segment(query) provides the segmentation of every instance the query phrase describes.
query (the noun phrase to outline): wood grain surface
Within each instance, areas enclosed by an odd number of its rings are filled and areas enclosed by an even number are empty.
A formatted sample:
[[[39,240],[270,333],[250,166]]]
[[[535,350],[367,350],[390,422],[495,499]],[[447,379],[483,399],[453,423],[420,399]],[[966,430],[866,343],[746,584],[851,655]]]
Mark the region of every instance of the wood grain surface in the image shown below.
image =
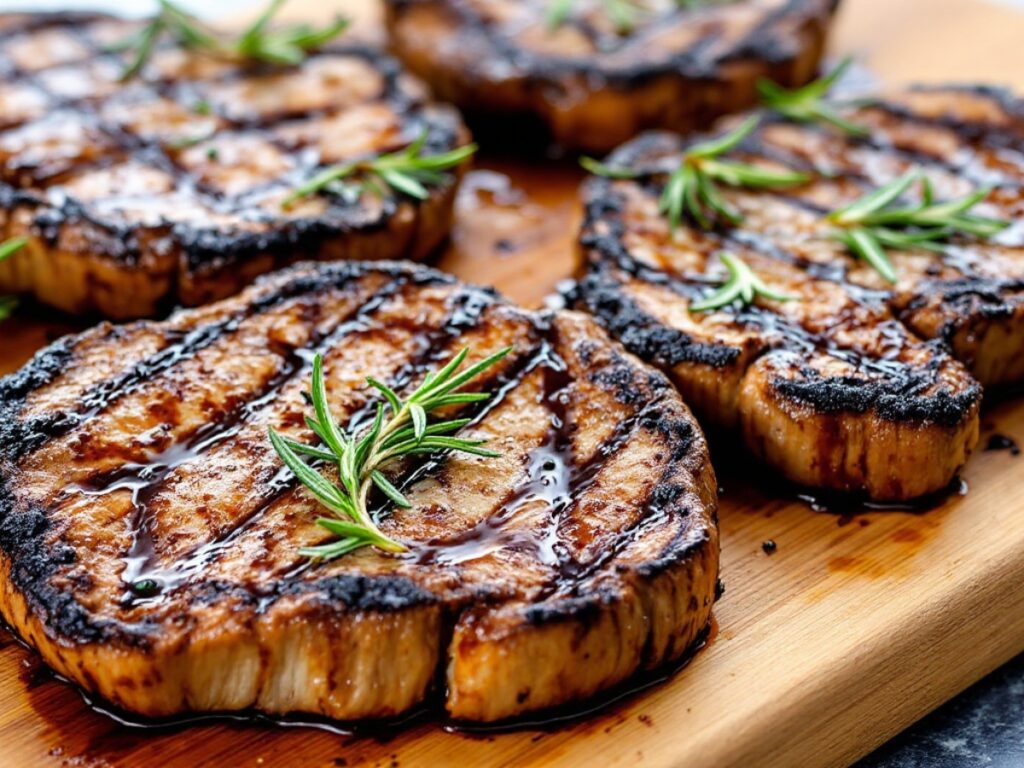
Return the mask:
[[[76,691],[51,678],[30,653],[0,631],[0,766],[355,766],[630,766],[837,766],[851,763],[1024,648],[1024,459],[1006,451],[978,452],[963,474],[970,491],[925,514],[890,512],[842,516],[823,513],[751,482],[745,457],[720,448],[714,457],[724,485],[721,514],[725,595],[716,608],[716,630],[707,648],[670,681],[627,697],[593,716],[557,729],[491,734],[450,733],[430,721],[357,738],[310,729],[221,722],[159,730],[133,730],[89,709]],[[515,299],[535,305],[575,267],[572,244],[579,215],[574,193],[580,176],[570,165],[492,160],[485,156],[463,190],[453,242],[439,265],[471,281],[494,284]],[[846,0],[833,41],[834,53],[855,53],[886,82],[983,80],[1024,88],[1024,14],[977,0]],[[0,373],[14,369],[54,334],[73,329],[73,321],[49,319],[41,310],[5,325],[0,340]],[[1024,441],[1024,404],[1009,397],[986,406],[982,444],[995,432]],[[325,1],[297,0],[290,10],[323,13]],[[358,9],[373,25],[374,8],[364,3]],[[761,544],[771,538],[778,546],[768,555]]]

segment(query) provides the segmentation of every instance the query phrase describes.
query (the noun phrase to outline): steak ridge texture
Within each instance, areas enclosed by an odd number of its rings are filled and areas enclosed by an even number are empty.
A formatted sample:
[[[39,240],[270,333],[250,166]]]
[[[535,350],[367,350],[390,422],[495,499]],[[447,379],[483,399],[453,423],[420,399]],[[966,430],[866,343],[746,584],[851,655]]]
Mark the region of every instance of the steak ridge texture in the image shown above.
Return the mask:
[[[126,710],[157,718],[187,712],[315,713],[344,720],[393,716],[425,703],[441,702],[455,719],[492,722],[586,698],[685,655],[708,627],[718,573],[717,488],[702,434],[667,378],[630,355],[583,313],[521,311],[494,294],[422,267],[390,263],[303,264],[261,278],[234,299],[172,314],[167,321],[104,325],[54,343],[19,372],[0,380],[0,613],[55,671]],[[388,509],[382,496],[373,502],[383,531],[409,545],[409,552],[393,556],[368,547],[329,563],[311,563],[297,549],[326,541],[316,503],[284,468],[266,439],[269,426],[306,443],[315,439],[303,420],[313,354],[323,352],[330,403],[341,424],[365,424],[377,402],[364,380],[371,375],[406,393],[465,345],[475,360],[511,345],[510,355],[472,384],[495,395],[459,413],[472,421],[461,434],[486,440],[498,458],[440,454],[398,464],[388,474],[412,502],[412,509]]]
[[[323,168],[401,149],[425,133],[424,153],[442,153],[468,142],[468,134],[455,110],[429,101],[423,86],[386,55],[346,37],[312,54],[299,66],[283,68],[230,63],[161,43],[137,79],[119,81],[128,53],[111,53],[110,46],[130,36],[142,23],[98,14],[7,14],[0,23],[0,238],[28,237],[28,245],[0,266],[0,291],[29,294],[64,311],[126,319],[155,315],[177,304],[197,305],[233,294],[256,276],[305,257],[327,260],[426,258],[450,231],[454,193],[464,165],[421,201],[393,193],[349,197],[316,195],[283,207],[287,195]]]
[[[1012,385],[1024,378],[1024,263],[1019,222],[1024,168],[1015,149],[1022,139],[1021,105],[1011,94],[989,88],[922,87],[888,95],[850,111],[849,118],[871,130],[868,139],[854,138],[822,126],[790,123],[770,116],[733,153],[735,159],[772,168],[804,170],[813,177],[809,183],[782,191],[723,188],[724,197],[745,216],[741,225],[706,230],[684,224],[674,237],[657,207],[665,177],[690,141],[668,133],[646,133],[612,153],[611,164],[655,172],[636,180],[588,179],[584,193],[586,215],[580,238],[585,267],[574,298],[631,351],[665,370],[706,426],[736,433],[751,451],[798,485],[864,495],[873,500],[896,501],[927,495],[947,487],[977,444],[982,387]],[[987,241],[954,236],[944,251],[890,252],[899,279],[893,286],[833,238],[826,216],[916,167],[931,181],[937,200],[957,199],[979,188],[993,188],[976,212],[1010,221],[1012,226]],[[692,314],[687,305],[706,296],[722,250],[736,254],[774,289],[799,298],[788,302],[763,301]]]
[[[393,52],[414,72],[429,83],[438,97],[456,104],[471,118],[499,124],[539,124],[563,147],[604,152],[644,130],[658,128],[685,132],[709,127],[717,117],[753,106],[758,99],[754,84],[759,75],[794,87],[811,79],[818,65],[837,0],[740,0],[687,8],[672,0],[656,0],[635,16],[633,28],[623,34],[602,2],[578,2],[562,24],[553,29],[548,21],[551,4],[545,0],[386,0],[386,18]]]

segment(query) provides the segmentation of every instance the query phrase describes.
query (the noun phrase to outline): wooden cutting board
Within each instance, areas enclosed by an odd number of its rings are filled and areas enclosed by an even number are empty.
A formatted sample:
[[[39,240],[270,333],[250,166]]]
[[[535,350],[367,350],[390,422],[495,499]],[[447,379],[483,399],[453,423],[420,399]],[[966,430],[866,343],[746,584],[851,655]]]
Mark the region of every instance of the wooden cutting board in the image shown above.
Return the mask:
[[[643,765],[658,766],[835,766],[848,764],[1024,649],[1024,459],[1003,451],[979,451],[963,473],[970,492],[926,514],[890,512],[842,516],[813,512],[806,504],[757,488],[743,472],[747,459],[722,453],[715,457],[725,488],[721,512],[725,595],[716,608],[716,629],[706,649],[670,681],[620,701],[594,716],[559,729],[484,735],[449,733],[431,722],[359,738],[306,729],[219,723],[167,730],[132,731],[89,709],[75,691],[49,677],[34,656],[0,632],[0,766],[350,765],[407,766]],[[572,242],[578,218],[575,169],[542,162],[530,166],[484,158],[462,193],[453,244],[439,265],[471,281],[495,284],[516,300],[535,304],[575,266]],[[845,0],[834,41],[834,53],[855,53],[888,83],[982,79],[1024,88],[1024,14],[976,0]],[[72,329],[68,322],[20,318],[2,328],[0,373],[17,367],[54,332]],[[986,408],[982,446],[996,433],[1024,440],[1024,403],[1007,399]],[[372,23],[376,8],[363,2],[359,9]],[[779,548],[769,556],[761,547],[770,538]],[[292,7],[322,11],[316,0]]]

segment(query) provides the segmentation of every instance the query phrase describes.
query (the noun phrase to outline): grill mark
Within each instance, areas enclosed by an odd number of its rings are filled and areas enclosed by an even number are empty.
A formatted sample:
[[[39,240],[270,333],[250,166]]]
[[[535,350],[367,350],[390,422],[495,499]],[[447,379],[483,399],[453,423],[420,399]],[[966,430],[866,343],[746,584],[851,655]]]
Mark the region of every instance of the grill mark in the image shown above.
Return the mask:
[[[241,228],[242,221],[219,227],[179,222],[168,227],[165,236],[185,253],[185,262],[191,270],[237,262],[257,253],[269,252],[283,257],[355,231],[373,232],[385,229],[397,210],[396,199],[391,197],[374,218],[363,217],[365,206],[330,197],[324,213],[305,219],[271,215],[270,211],[254,209],[248,199],[263,188],[294,184],[321,166],[303,163],[283,177],[252,187],[230,198],[202,184],[198,177],[177,164],[161,140],[137,137],[101,119],[91,97],[62,97],[45,86],[40,77],[49,67],[34,73],[22,70],[11,64],[6,81],[30,84],[44,94],[51,111],[67,109],[113,141],[114,147],[94,161],[75,161],[70,170],[44,182],[52,185],[68,173],[84,173],[109,166],[115,160],[133,161],[171,175],[174,190],[195,203],[219,213],[235,215],[256,211],[260,222],[268,225],[268,231],[254,233]],[[406,133],[419,132],[419,125],[429,125],[428,149],[447,150],[457,144],[460,124],[454,113],[422,103],[402,85],[399,63],[363,44],[334,44],[312,53],[308,60],[336,57],[353,57],[364,61],[382,76],[382,92],[369,97],[370,102],[381,101],[393,109]],[[91,204],[68,198],[55,204],[38,196],[20,195],[19,202],[34,209],[31,228],[53,246],[63,225],[81,221],[118,243],[102,250],[126,263],[138,258],[142,247],[134,235],[141,224],[103,215]],[[99,14],[51,14],[41,21],[6,31],[3,39],[24,36],[45,27],[68,30],[90,48],[85,62],[117,59],[94,44],[84,28],[87,24],[113,18]],[[227,129],[263,137],[275,127],[298,118],[319,119],[337,112],[330,109],[271,115],[268,119],[239,120],[217,115],[227,123]],[[146,82],[151,95],[167,98],[188,108],[187,92],[193,80]],[[239,81],[251,71],[237,67],[218,76],[200,81],[203,85]],[[0,200],[18,194],[14,186],[0,181]],[[124,91],[118,88],[104,100],[117,99]],[[420,202],[403,200],[404,204],[420,206]],[[64,68],[70,64],[54,64],[53,68]]]
[[[168,565],[153,567],[157,555],[151,536],[144,536],[125,558],[127,566],[122,578],[127,585],[150,582],[158,586],[157,597],[162,598],[188,581],[200,571],[212,567],[237,539],[261,520],[267,512],[298,485],[293,475],[281,468],[267,481],[262,494],[263,502],[225,534],[198,546],[194,551]],[[426,371],[432,362],[443,357],[441,345],[479,324],[483,318],[483,312],[494,304],[495,295],[476,288],[460,286],[448,302],[452,307],[447,318],[435,329],[418,328],[415,334],[421,342],[421,351],[386,378],[390,386],[400,391]],[[387,299],[407,283],[386,287],[360,308],[355,319],[349,319],[317,341],[300,349],[280,384],[247,405],[273,403],[273,397],[294,380],[310,373],[312,356],[317,352],[324,353],[355,335],[380,330],[380,324],[365,325]],[[174,468],[194,457],[189,456],[151,479],[147,478],[139,498],[134,502],[138,519],[132,528],[138,533],[146,532],[144,516],[148,501],[164,490],[162,482]],[[374,410],[380,398],[367,396],[361,406],[354,407],[347,418],[347,430],[357,429]],[[142,594],[130,588],[123,598],[126,608],[149,602],[153,594]],[[218,441],[230,438],[238,431],[221,431]],[[212,438],[206,437],[201,444],[204,449],[210,446]],[[303,569],[289,572],[289,577],[296,577]]]
[[[435,600],[436,596],[401,576],[367,577],[352,575],[328,575],[315,579],[302,578],[312,568],[310,561],[304,561],[268,585],[263,583],[251,585],[222,581],[196,584],[196,599],[203,600],[228,596],[254,603],[257,613],[264,613],[281,597],[320,592],[334,605],[342,604],[350,607],[394,610]],[[266,500],[258,508],[224,538],[202,546],[188,558],[162,570],[173,570],[177,583],[165,589],[163,595],[189,578],[195,572],[183,573],[181,567],[196,569],[211,566],[230,545],[259,522],[271,508],[296,487],[295,479],[284,469],[275,474],[267,488]],[[520,385],[532,366],[529,362],[534,358],[532,353],[513,362],[509,372],[485,383],[487,387],[496,389],[495,396],[480,404],[471,405],[462,411],[462,415],[471,414],[468,428],[478,424],[503,402],[509,393]],[[440,452],[426,458],[394,483],[405,492],[412,484],[442,467],[450,452]],[[349,426],[353,425],[363,412],[371,411],[369,400],[349,417]],[[371,510],[372,517],[379,520],[386,510],[386,505]],[[400,367],[392,381],[396,381],[408,374]],[[131,604],[141,604],[142,600],[134,600]],[[421,547],[414,545],[413,551],[419,551]]]
[[[334,613],[343,605],[354,611],[390,612],[434,602],[442,598],[429,592],[410,578],[398,575],[370,576],[339,574],[326,576],[315,581],[301,579],[297,572],[284,578],[250,586],[218,580],[196,584],[187,599],[190,606],[220,603],[231,598],[239,610],[252,609],[261,613],[279,599],[308,595],[313,600],[304,604]],[[159,620],[144,615],[135,625],[100,619],[84,611],[71,594],[51,589],[42,611],[50,610],[57,619],[51,623],[59,634],[78,642],[94,639],[146,646],[151,638],[166,630]],[[473,422],[478,423],[510,392],[520,385],[530,364],[542,351],[537,347],[509,362],[501,374],[505,381],[499,396],[486,403]],[[656,570],[693,553],[700,544],[684,541],[685,530],[679,530],[661,550],[661,558],[648,569],[631,563],[630,568],[642,576],[654,576]],[[600,594],[587,592],[585,596],[573,598],[573,605],[563,602],[556,613],[563,618],[574,612],[585,621],[587,612],[617,596],[603,589]],[[647,387],[667,390],[667,383],[658,375],[640,370],[616,355],[614,364],[624,371],[647,376]],[[60,552],[44,545],[30,535],[14,541],[45,552],[49,569],[56,571],[53,560],[60,557]],[[691,443],[683,444],[664,431],[665,439],[672,439],[672,461],[681,460],[692,448]],[[602,386],[609,384],[620,398],[622,385],[616,375],[600,379]],[[11,541],[4,537],[6,519],[0,513],[0,546],[9,553]],[[538,322],[536,315],[523,315],[534,319],[530,338],[541,336],[546,321]],[[677,496],[667,492],[660,500],[666,504],[677,505]],[[547,390],[557,392],[560,385],[556,378],[547,385]],[[0,480],[0,494],[7,492],[6,477]],[[0,495],[0,512],[11,509]],[[0,392],[12,382],[0,379]],[[681,515],[690,516],[690,509],[679,509]],[[616,547],[629,546],[616,540]],[[414,270],[421,278],[425,270]],[[634,537],[644,535],[639,528]]]
[[[178,363],[191,358],[239,328],[244,321],[270,310],[287,300],[302,295],[302,290],[289,291],[287,284],[283,290],[245,305],[242,309],[230,317],[218,320],[187,332],[181,330],[165,331],[171,342],[161,350],[117,377],[100,382],[82,396],[80,410],[73,412],[49,413],[31,418],[21,428],[22,435],[12,457],[15,461],[43,447],[49,441],[63,436],[104,412],[124,397],[133,394],[152,382],[155,377],[172,370]]]
[[[1014,146],[1019,140],[1019,132],[1013,130],[1013,121],[1010,127],[1002,126],[989,122],[976,122],[959,119],[953,115],[943,116],[927,116],[908,107],[885,99],[870,104],[868,109],[875,108],[883,111],[900,120],[922,126],[944,128],[952,132],[967,143],[973,142],[992,147],[989,143],[994,139],[998,140],[997,147]],[[959,92],[974,96],[980,95],[995,103],[1002,112],[1014,120],[1020,120],[1022,115],[1021,102],[1008,91],[980,86],[942,86],[942,91]],[[938,90],[928,86],[917,86],[910,90],[921,93]]]
[[[781,61],[794,56],[793,50],[779,45],[779,37],[773,34],[776,26],[782,26],[787,18],[798,16],[803,8],[807,5],[806,0],[789,0],[785,4],[778,7],[748,33],[746,37],[740,40],[728,59],[757,58],[764,58],[771,62]]]
[[[714,77],[723,63],[746,58],[782,64],[795,59],[795,53],[780,45],[776,27],[792,15],[813,20],[819,18],[822,4],[811,0],[789,0],[787,4],[771,13],[745,37],[718,56],[704,55],[728,30],[728,7],[704,10],[724,16],[717,24],[710,24],[708,32],[681,51],[666,51],[664,58],[653,62],[641,55],[628,65],[611,68],[592,62],[575,60],[522,48],[514,39],[507,36],[499,26],[489,23],[473,4],[460,0],[449,0],[443,6],[453,11],[459,19],[464,34],[471,33],[482,37],[495,52],[525,78],[537,84],[562,76],[599,74],[611,87],[624,89],[641,84],[671,71],[687,78],[701,79]],[[655,29],[673,21],[683,21],[695,11],[681,8],[671,10],[647,27],[641,25],[626,39],[602,35],[583,20],[570,18],[569,23],[587,36],[595,57],[608,50],[608,43],[620,43],[617,53],[632,47],[641,51]],[[397,8],[409,5],[412,0],[388,0]],[[538,3],[537,24],[543,24],[543,5]],[[830,16],[838,3],[832,1],[826,9]]]
[[[567,589],[598,568],[600,564],[578,562],[560,537],[565,524],[595,481],[608,458],[624,448],[654,412],[664,406],[661,396],[619,422],[587,457],[581,458],[575,453],[566,393],[574,380],[569,376],[567,363],[557,350],[560,345],[556,326],[549,324],[542,327],[541,341],[523,372],[521,379],[539,369],[543,371],[541,400],[547,412],[548,430],[540,444],[528,450],[523,457],[525,476],[506,495],[492,514],[458,535],[429,541],[410,556],[418,565],[435,564],[451,567],[501,548],[529,553],[552,570],[552,577],[537,599],[541,600],[561,589]],[[544,528],[507,531],[506,526],[523,508],[539,500],[546,502],[549,518]],[[623,365],[621,359],[612,365]]]
[[[152,501],[166,489],[165,481],[179,467],[201,457],[209,450],[238,434],[249,421],[267,410],[286,387],[311,369],[311,355],[324,351],[357,333],[373,329],[364,326],[387,301],[399,294],[408,282],[399,278],[377,290],[360,306],[355,307],[328,332],[314,335],[306,344],[289,352],[276,374],[262,387],[216,422],[203,425],[197,432],[174,444],[142,465],[128,465],[84,483],[78,490],[88,496],[102,496],[119,490],[130,489],[132,493],[133,517],[129,524],[133,534],[133,544],[124,559],[126,566],[122,578],[129,585],[147,579],[159,580],[165,569],[157,569],[158,573],[150,567],[157,555],[150,527],[152,521],[147,513]],[[268,484],[276,486],[276,475]]]
[[[778,380],[774,385],[780,395],[803,402],[825,412],[849,411],[860,413],[873,408],[884,418],[899,421],[923,419],[954,427],[977,405],[982,393],[977,383],[961,392],[927,392],[938,384],[941,365],[947,359],[942,342],[931,344],[932,352],[928,366],[916,366],[896,359],[866,354],[864,350],[838,345],[833,338],[808,331],[802,325],[755,303],[738,311],[725,307],[739,325],[758,328],[768,335],[768,343],[752,357],[749,365],[779,349],[833,357],[853,367],[855,374],[823,378],[809,369],[801,372],[803,380]],[[707,362],[688,353],[693,341],[687,333],[669,327],[640,310],[619,280],[593,267],[581,283],[581,301],[629,349],[645,359],[674,367],[682,363]],[[621,218],[624,201],[620,198],[601,203],[604,197],[615,198],[611,182],[604,178],[592,187],[581,243],[603,255],[609,254],[618,266],[641,281],[664,286],[689,299],[697,296],[701,283],[685,281],[678,276],[639,262],[621,241],[627,227]],[[872,291],[848,282],[844,266],[818,265],[795,256],[757,232],[736,229],[707,234],[723,244],[731,242],[802,270],[812,277],[840,285],[852,304],[869,307],[892,298],[889,292]],[[740,352],[734,347],[731,354],[719,353],[713,360],[720,368],[734,363]],[[907,338],[895,339],[903,350],[916,338],[914,332],[904,326]],[[636,160],[636,146],[623,149],[622,157]],[[598,221],[610,231],[606,236],[593,234]],[[889,311],[890,321],[899,324],[899,317]],[[777,333],[779,342],[769,342]]]
[[[10,471],[0,472],[0,548],[11,564],[9,577],[12,585],[24,598],[48,630],[76,642],[105,642],[116,638],[130,645],[146,645],[152,633],[160,631],[160,623],[147,616],[132,626],[94,615],[78,602],[74,594],[50,583],[56,574],[75,560],[75,550],[61,543],[49,544],[46,538],[51,525],[48,512],[41,507],[20,502],[11,484]],[[35,391],[51,384],[74,359],[74,346],[80,337],[66,337],[38,353],[33,361],[17,372],[0,379],[0,413],[6,417],[0,423],[0,467],[14,467],[25,452],[23,443],[32,434],[21,414],[27,398]],[[260,285],[276,289],[276,293],[256,300],[267,302],[284,295],[311,294],[330,288],[341,288],[354,279],[371,273],[389,276],[407,275],[411,286],[452,285],[454,278],[432,270],[382,262],[371,266],[352,263],[332,263],[318,266],[314,273],[305,273],[298,267],[285,279],[270,276],[259,279],[250,293],[258,291]],[[381,587],[339,579],[333,588],[353,590],[365,600],[384,595]],[[414,585],[408,584],[406,592],[415,595]]]
[[[592,466],[583,477],[588,481],[582,493],[592,484],[600,468],[599,460],[620,449],[641,429],[659,433],[675,447],[658,480],[650,483],[643,498],[638,505],[643,511],[634,521],[616,532],[614,538],[592,561],[585,563],[570,561],[562,563],[558,577],[549,582],[526,610],[526,621],[535,624],[541,624],[567,617],[583,610],[596,610],[604,603],[621,598],[621,593],[603,588],[596,594],[585,582],[600,573],[646,532],[672,522],[670,507],[678,507],[677,501],[687,490],[674,479],[680,466],[691,453],[698,438],[692,422],[665,414],[667,407],[663,397],[658,397],[617,427],[591,458]],[[704,546],[710,537],[706,530],[700,539],[678,546],[690,527],[685,524],[686,511],[680,516],[680,529],[663,548],[660,557],[637,569],[639,575],[649,578],[686,559]],[[570,508],[577,507],[581,496],[573,495]]]
[[[970,149],[971,157],[966,160],[951,161],[939,154],[928,152],[926,147],[915,148],[900,146],[872,135],[867,137],[858,137],[844,145],[843,151],[859,147],[868,149],[882,156],[895,157],[904,160],[908,166],[922,166],[940,171],[947,175],[968,180],[976,186],[991,186],[995,175],[999,176],[998,187],[1021,187],[1020,181],[1004,173],[980,166],[982,158],[976,146],[961,142],[960,150]],[[760,135],[748,137],[743,146],[753,153],[786,165],[794,170],[815,174],[822,172],[821,166],[803,155],[781,146],[763,140]],[[854,182],[866,190],[874,188],[871,178],[856,166],[853,161],[843,162],[841,174],[843,180]],[[835,141],[840,139],[825,126],[813,125],[800,125],[799,130]],[[795,194],[782,191],[778,196],[795,201],[815,212],[828,213],[827,209],[821,208]],[[793,126],[780,117],[769,117],[764,124]],[[870,105],[876,109],[889,112],[884,101]],[[895,118],[899,114],[891,113]]]
[[[914,290],[915,294],[904,307],[897,303],[898,296],[892,291],[868,289],[848,280],[845,264],[855,260],[851,256],[829,265],[821,265],[794,257],[794,263],[812,276],[839,284],[860,300],[876,300],[887,304],[891,312],[915,334],[914,326],[908,319],[908,313],[924,306],[938,294],[947,305],[942,309],[950,318],[950,329],[936,337],[946,339],[959,326],[970,322],[971,317],[1011,316],[1020,305],[1020,301],[1006,294],[1024,289],[1024,278],[1003,278],[982,273],[977,268],[990,248],[986,242],[972,242],[968,245],[957,244],[957,240],[969,242],[966,238],[955,237],[942,254],[942,267],[954,269],[962,275],[961,279],[923,277]],[[869,146],[884,154],[894,154],[926,161],[922,164],[941,169],[953,175],[964,176],[975,181],[985,180],[982,175],[962,172],[971,164],[940,163],[935,156],[920,155],[875,142],[867,142]],[[775,195],[777,199],[823,216],[829,212],[794,193],[781,192]],[[769,147],[752,136],[748,141],[758,153],[773,159],[800,158],[778,147]],[[996,247],[1020,247],[1021,236],[1009,230],[991,240]],[[847,168],[843,170],[843,179],[858,182],[866,191],[872,187],[866,175]],[[760,237],[747,229],[730,233],[735,239]],[[813,170],[813,164],[800,161],[798,170]],[[1004,176],[1003,185],[1020,186],[1018,182]],[[782,250],[762,236],[761,240],[777,250]],[[949,302],[957,302],[962,312],[948,306]],[[981,306],[963,303],[974,298]],[[825,128],[813,127],[806,129],[821,132]]]

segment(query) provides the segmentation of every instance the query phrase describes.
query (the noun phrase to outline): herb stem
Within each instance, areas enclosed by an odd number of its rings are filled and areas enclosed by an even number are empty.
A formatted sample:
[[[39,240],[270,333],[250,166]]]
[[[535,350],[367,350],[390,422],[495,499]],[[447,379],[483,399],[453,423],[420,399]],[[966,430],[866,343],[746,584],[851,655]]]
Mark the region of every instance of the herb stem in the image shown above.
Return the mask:
[[[949,238],[957,234],[971,235],[983,239],[990,238],[1010,225],[1007,221],[971,214],[970,210],[988,196],[990,189],[980,189],[957,199],[936,203],[931,183],[919,170],[914,169],[865,195],[856,201],[829,214],[828,219],[836,228],[830,236],[845,245],[850,252],[867,262],[889,283],[897,283],[898,276],[887,249],[908,250],[916,248],[941,251]],[[916,205],[896,205],[916,182],[921,185],[921,201]]]
[[[754,115],[749,117],[734,130],[716,138],[695,144],[686,149],[676,170],[671,173],[665,183],[659,202],[659,211],[667,216],[673,233],[677,231],[685,214],[702,228],[711,229],[716,218],[734,225],[742,223],[743,215],[726,201],[718,185],[759,189],[787,187],[804,183],[810,178],[807,174],[788,170],[778,171],[755,165],[721,159],[721,156],[737,148],[759,126],[760,118]],[[629,179],[651,174],[603,164],[590,158],[583,158],[580,163],[590,172],[613,179]]]
[[[301,199],[325,192],[356,199],[369,190],[390,189],[418,200],[426,200],[430,194],[428,186],[442,184],[448,177],[447,172],[456,168],[471,157],[478,149],[474,143],[445,152],[428,155],[425,150],[430,129],[424,128],[419,137],[404,149],[363,160],[340,164],[323,169],[307,181],[295,188],[281,203],[284,209],[290,208]],[[357,175],[362,176],[361,181],[345,185],[344,180]]]
[[[319,29],[306,24],[287,25],[277,29],[271,28],[270,23],[286,0],[272,0],[254,22],[234,40],[219,34],[170,0],[159,0],[159,11],[142,29],[110,47],[111,51],[133,51],[132,55],[121,74],[121,80],[126,81],[138,76],[150,59],[161,37],[170,37],[173,43],[185,49],[200,51],[209,55],[237,61],[255,61],[281,65],[298,65],[309,52],[321,47],[342,33],[348,26],[348,21],[341,17]]]
[[[777,291],[771,288],[743,261],[732,253],[723,251],[718,256],[729,272],[729,278],[714,293],[702,300],[690,305],[689,310],[696,313],[718,309],[739,301],[745,306],[751,304],[758,295],[774,301],[784,302],[793,300],[797,297]]]
[[[300,549],[301,554],[316,559],[332,559],[369,545],[388,552],[404,552],[406,545],[383,534],[369,511],[369,497],[374,486],[398,507],[407,508],[411,506],[404,494],[383,475],[384,468],[402,456],[443,451],[455,451],[489,457],[498,455],[481,447],[484,441],[456,438],[455,433],[469,423],[469,419],[454,419],[429,423],[431,413],[448,406],[480,402],[489,398],[489,394],[460,392],[461,388],[506,356],[512,348],[504,349],[461,371],[469,351],[467,347],[456,355],[441,370],[428,374],[419,388],[403,402],[392,388],[372,378],[366,382],[383,396],[383,402],[377,406],[372,424],[363,431],[346,434],[334,419],[328,404],[321,355],[314,357],[311,396],[315,416],[307,417],[307,424],[327,448],[315,447],[284,437],[272,429],[268,432],[271,444],[281,459],[318,501],[334,514],[332,518],[320,517],[316,523],[340,538],[327,544]],[[302,459],[301,455],[336,464],[339,474],[339,485],[332,484]]]
[[[849,135],[860,138],[869,135],[868,129],[841,116],[834,105],[827,100],[828,93],[854,62],[850,56],[840,62],[833,70],[824,76],[800,88],[787,89],[768,79],[762,77],[757,81],[756,86],[763,104],[768,108],[790,120],[802,123],[821,122],[832,126]]]

